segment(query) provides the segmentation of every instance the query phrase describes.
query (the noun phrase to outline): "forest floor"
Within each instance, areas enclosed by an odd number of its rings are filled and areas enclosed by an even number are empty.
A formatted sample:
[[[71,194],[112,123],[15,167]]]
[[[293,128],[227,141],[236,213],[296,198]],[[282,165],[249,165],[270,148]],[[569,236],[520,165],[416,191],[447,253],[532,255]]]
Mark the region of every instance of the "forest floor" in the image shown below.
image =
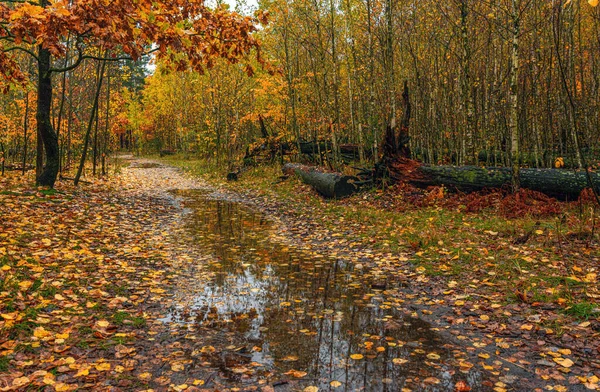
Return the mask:
[[[77,188],[59,182],[56,191],[32,188],[31,178],[12,175],[0,178],[0,390],[249,390],[276,391],[357,390],[470,391],[600,390],[600,336],[598,272],[600,261],[591,205],[557,207],[549,216],[508,217],[491,201],[484,211],[470,212],[435,189],[417,203],[408,193],[371,191],[340,201],[325,201],[294,179],[275,185],[277,169],[263,168],[244,173],[239,183],[222,184],[196,163],[169,160],[197,175],[192,176],[156,161],[128,159],[119,175]]]

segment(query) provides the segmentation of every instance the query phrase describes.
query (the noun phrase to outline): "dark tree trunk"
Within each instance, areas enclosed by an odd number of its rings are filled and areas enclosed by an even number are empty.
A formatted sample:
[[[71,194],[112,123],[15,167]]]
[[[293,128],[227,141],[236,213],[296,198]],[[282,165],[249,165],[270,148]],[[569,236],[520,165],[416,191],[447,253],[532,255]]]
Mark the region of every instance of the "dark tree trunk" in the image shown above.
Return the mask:
[[[50,51],[40,46],[38,52],[38,82],[37,113],[36,113],[38,137],[40,137],[44,147],[46,161],[44,166],[36,181],[38,185],[53,187],[57,177],[59,168],[59,149],[57,136],[52,126],[51,119],[52,85],[50,68],[51,66],[51,56]]]
[[[94,124],[94,120],[98,113],[98,103],[102,84],[106,61],[102,61],[99,65],[97,69],[97,86],[94,98],[92,109],[90,114],[90,118],[88,123],[86,133],[84,139],[84,144],[81,158],[79,166],[76,175],[74,179],[74,185],[76,186],[79,184],[85,163],[88,148],[89,144],[90,135]]]
[[[1,174],[4,175],[5,173],[5,151],[4,144],[0,142],[0,158]]]
[[[460,167],[450,166],[419,166],[414,173],[407,175],[407,179],[411,182],[418,185],[443,185],[469,192],[489,188],[499,188],[511,186],[512,168],[484,168],[473,166],[464,166]],[[543,169],[525,168],[520,170],[521,187],[543,193],[547,195],[563,199],[576,199],[583,189],[590,187],[588,179],[585,171],[577,171],[554,169]],[[594,186],[600,192],[600,174],[590,173]]]
[[[23,137],[24,142],[22,162],[22,174],[25,175],[25,169],[27,161],[28,139],[27,135],[28,131],[28,127],[29,121],[28,122],[29,110],[29,91],[25,91],[25,114],[24,118]]]
[[[284,174],[295,174],[305,183],[310,185],[322,195],[328,198],[339,198],[351,195],[359,190],[358,182],[358,178],[351,176],[342,175],[338,173],[328,173],[320,172],[311,167],[306,166],[299,164],[288,163],[282,167]]]

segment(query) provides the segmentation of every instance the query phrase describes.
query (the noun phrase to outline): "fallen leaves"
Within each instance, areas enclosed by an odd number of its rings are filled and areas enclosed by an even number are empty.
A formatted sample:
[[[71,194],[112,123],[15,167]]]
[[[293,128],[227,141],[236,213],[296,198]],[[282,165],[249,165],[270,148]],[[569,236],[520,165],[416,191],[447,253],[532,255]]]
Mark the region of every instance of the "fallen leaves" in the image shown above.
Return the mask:
[[[200,233],[206,237],[197,242],[218,254],[216,258],[198,258],[185,252],[173,258],[164,222],[157,222],[148,209],[148,199],[136,200],[126,207],[117,199],[111,199],[116,206],[108,208],[101,202],[76,220],[80,233],[62,236],[68,224],[48,235],[49,243],[37,241],[25,260],[15,256],[24,249],[0,236],[0,255],[9,254],[9,263],[0,267],[1,278],[10,275],[14,296],[29,307],[0,308],[0,328],[11,328],[22,321],[31,326],[30,333],[20,335],[14,343],[0,340],[0,355],[10,355],[10,369],[16,368],[36,386],[55,384],[70,391],[92,381],[127,379],[158,389],[188,390],[203,385],[207,376],[193,371],[222,367],[232,378],[246,380],[282,376],[265,370],[265,362],[295,368],[283,373],[298,382],[311,383],[314,369],[309,361],[316,355],[319,336],[330,336],[330,326],[335,326],[333,362],[355,372],[366,365],[376,367],[392,362],[392,372],[420,372],[408,389],[419,390],[440,383],[439,366],[445,366],[461,378],[474,370],[491,379],[502,367],[496,363],[514,351],[526,351],[528,341],[505,337],[499,333],[513,332],[539,340],[548,365],[519,363],[529,357],[514,356],[515,364],[536,369],[543,377],[579,377],[577,350],[553,348],[556,358],[547,353],[549,333],[544,313],[539,307],[528,313],[517,307],[531,304],[506,305],[500,296],[484,297],[481,287],[498,287],[496,275],[488,274],[484,280],[454,280],[438,286],[426,282],[431,266],[420,266],[418,271],[403,269],[413,255],[398,257],[385,253],[361,253],[361,268],[336,266],[342,279],[330,272],[331,260],[345,260],[339,253],[340,244],[353,251],[352,241],[335,243],[328,251],[282,251],[267,238],[252,232],[257,223],[240,213],[232,219],[252,241],[230,240],[228,231],[221,237],[207,229]],[[418,317],[439,318],[453,314],[447,321],[464,346],[436,340],[437,323],[427,324]],[[223,343],[223,334],[213,340],[205,338],[208,330],[237,334],[238,328],[256,335],[251,344],[239,340]],[[431,285],[433,292],[428,294],[397,290],[401,278]],[[448,275],[465,254],[447,253],[437,270]],[[331,381],[318,372],[321,384],[305,388],[355,388],[344,379]],[[34,369],[57,369],[59,377],[46,376],[32,377]],[[262,284],[253,286],[242,280],[225,286],[244,272]],[[591,387],[598,383],[589,373],[575,380]],[[128,222],[119,210],[141,217],[140,225]],[[484,332],[485,338],[470,342],[469,328]],[[377,381],[392,390],[397,386],[392,375]],[[573,325],[571,331],[594,327],[592,320]],[[54,361],[43,365],[38,357],[41,352],[54,356]],[[453,378],[456,391],[467,391],[472,387]],[[190,265],[198,269],[183,278],[168,263],[187,273]],[[352,312],[362,324],[347,329]],[[387,282],[386,289],[371,290],[373,282]],[[596,277],[575,270],[582,282]],[[204,309],[203,320],[185,323],[200,314],[199,309]],[[243,309],[241,299],[248,300],[255,308]],[[217,290],[224,288],[234,294],[227,298]],[[224,220],[231,218],[230,211],[221,211]],[[206,221],[210,228],[217,224],[214,218]],[[266,316],[269,321],[268,328],[259,322]],[[491,260],[488,272],[497,272]],[[188,304],[200,298],[195,309]],[[212,295],[200,294],[208,287]],[[125,390],[132,388],[131,384],[119,386]],[[277,260],[277,251],[286,256]],[[559,368],[572,371],[567,376]],[[323,236],[342,241],[342,237]],[[86,358],[81,352],[94,353]],[[447,307],[450,313],[439,313]]]
[[[283,374],[288,375],[297,378],[301,378],[306,376],[308,372],[291,369]]]

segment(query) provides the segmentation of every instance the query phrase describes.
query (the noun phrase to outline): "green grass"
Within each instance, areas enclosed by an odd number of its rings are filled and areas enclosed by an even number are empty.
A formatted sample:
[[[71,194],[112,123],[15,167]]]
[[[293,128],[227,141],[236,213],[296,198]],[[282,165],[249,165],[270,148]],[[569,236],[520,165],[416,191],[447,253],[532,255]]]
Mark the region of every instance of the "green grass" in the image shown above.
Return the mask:
[[[51,299],[54,298],[55,294],[57,294],[58,290],[57,288],[51,285],[44,285],[39,292],[39,294],[43,297],[47,299]]]
[[[136,328],[145,327],[146,321],[143,317],[135,316],[123,311],[119,311],[113,314],[112,319],[115,325],[121,326],[126,324],[130,324]]]
[[[4,372],[8,371],[9,362],[9,358],[6,356],[0,356],[0,372]]]
[[[578,302],[580,303],[575,303],[571,305],[565,309],[565,313],[580,319],[588,320],[590,318],[600,314],[600,308],[598,305],[587,302]]]

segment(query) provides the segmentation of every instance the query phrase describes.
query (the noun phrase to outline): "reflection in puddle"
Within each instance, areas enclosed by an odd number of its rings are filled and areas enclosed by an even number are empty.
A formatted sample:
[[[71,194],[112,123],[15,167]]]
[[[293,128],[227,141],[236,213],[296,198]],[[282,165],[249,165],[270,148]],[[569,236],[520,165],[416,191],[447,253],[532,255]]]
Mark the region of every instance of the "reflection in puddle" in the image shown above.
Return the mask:
[[[366,272],[333,257],[329,258],[295,249],[276,239],[272,224],[261,215],[241,204],[222,200],[213,200],[198,192],[180,192],[186,212],[186,240],[213,255],[209,268],[210,279],[198,278],[196,287],[184,287],[185,304],[174,309],[165,320],[235,333],[241,336],[247,347],[234,354],[246,359],[232,361],[232,374],[244,373],[248,366],[262,366],[284,379],[307,373],[302,379],[303,385],[314,385],[324,390],[333,389],[330,382],[338,380],[341,384],[337,390],[399,391],[403,389],[441,391],[453,390],[457,381],[464,380],[472,387],[481,383],[481,374],[467,366],[460,373],[458,363],[466,357],[454,345],[446,343],[426,322],[410,315],[394,291],[398,284],[392,275],[386,278],[384,288],[365,281]],[[298,372],[283,375],[293,369]]]

